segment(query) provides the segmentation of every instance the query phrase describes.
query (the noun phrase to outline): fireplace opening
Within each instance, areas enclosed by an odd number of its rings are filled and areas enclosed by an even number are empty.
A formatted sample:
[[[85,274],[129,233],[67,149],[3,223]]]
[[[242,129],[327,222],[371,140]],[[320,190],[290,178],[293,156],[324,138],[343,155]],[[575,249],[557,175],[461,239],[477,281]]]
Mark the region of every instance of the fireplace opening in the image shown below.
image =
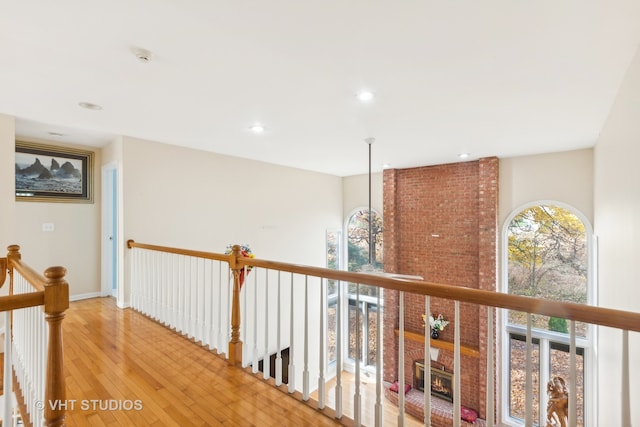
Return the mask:
[[[430,394],[451,402],[453,401],[453,373],[446,371],[443,365],[436,367],[431,365],[429,382],[430,386]],[[414,388],[420,390],[424,391],[425,385],[425,373],[424,360],[416,360],[414,363]]]

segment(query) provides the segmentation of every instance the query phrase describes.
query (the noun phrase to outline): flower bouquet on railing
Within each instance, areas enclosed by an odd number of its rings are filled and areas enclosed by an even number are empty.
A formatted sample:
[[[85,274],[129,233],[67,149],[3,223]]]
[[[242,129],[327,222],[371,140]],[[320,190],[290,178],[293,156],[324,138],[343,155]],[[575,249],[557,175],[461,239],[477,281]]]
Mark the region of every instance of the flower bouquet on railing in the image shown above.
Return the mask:
[[[435,317],[431,314],[429,317],[429,323],[431,330],[431,337],[438,340],[440,332],[444,330],[444,329],[449,323],[443,315],[439,314]],[[422,317],[423,327],[426,326],[426,314],[422,314],[421,317]]]
[[[245,245],[240,245],[240,252],[243,257],[248,258],[254,258],[255,256],[248,245],[244,244]],[[245,279],[245,274],[248,274],[252,270],[253,266],[249,265],[240,270],[239,276],[239,283],[241,288],[243,284]],[[226,249],[225,254],[228,255],[232,254],[233,250],[233,245],[229,244]]]

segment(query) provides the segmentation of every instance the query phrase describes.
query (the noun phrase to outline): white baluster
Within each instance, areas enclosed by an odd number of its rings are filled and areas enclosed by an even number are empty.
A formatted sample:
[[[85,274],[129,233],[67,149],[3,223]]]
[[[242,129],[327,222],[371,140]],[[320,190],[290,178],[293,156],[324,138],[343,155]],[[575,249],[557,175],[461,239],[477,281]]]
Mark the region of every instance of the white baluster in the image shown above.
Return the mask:
[[[269,341],[269,276],[269,270],[267,270],[265,276],[265,289],[264,310],[265,314],[264,321],[264,342],[263,369],[263,379],[267,380],[270,376],[270,364]],[[246,271],[245,276],[246,278]]]
[[[282,348],[281,339],[281,305],[282,307],[281,298],[281,273],[282,272],[278,271],[277,276],[277,329],[276,333],[277,347],[277,353],[275,363],[275,385],[278,386],[282,385],[282,367],[281,346]]]
[[[359,282],[356,286],[356,308],[354,328],[355,330],[355,369],[354,402],[354,426],[359,427],[361,424],[361,404],[360,381],[360,368],[361,364],[360,362],[362,347],[360,332],[360,286]]]
[[[494,307],[487,307],[488,316],[487,325],[487,379],[486,402],[486,427],[494,427],[495,395],[494,388],[495,390],[494,377],[495,373],[494,368],[494,338],[493,334],[494,328]]]
[[[424,354],[424,370],[423,375],[424,385],[423,389],[424,405],[424,420],[425,426],[431,426],[431,401],[430,397],[431,359],[430,332],[430,326],[429,317],[431,313],[430,306],[430,298],[427,294],[425,297],[425,328],[424,332],[425,336]]]
[[[10,330],[11,332],[11,311],[4,311],[4,363],[3,390],[12,390],[12,344]],[[5,393],[3,409],[3,420],[10,420],[12,416],[12,399],[9,398],[10,393]]]
[[[342,362],[343,346],[342,333],[342,305],[343,297],[342,282],[337,282],[338,288],[338,294],[336,308],[336,375],[335,398],[335,417],[339,419],[343,416],[342,385]]]
[[[219,265],[219,283],[218,287],[217,310],[216,337],[216,349],[218,353],[222,352],[224,348],[224,336],[222,326],[223,324],[222,317],[223,309],[222,311],[223,291],[223,283],[222,279],[223,275],[223,270],[222,266],[227,264],[223,264],[220,260]],[[228,288],[228,279],[226,288]],[[228,274],[229,269],[227,269],[227,276]]]
[[[303,395],[302,399],[306,402],[309,398],[309,369],[308,365],[309,351],[309,323],[308,319],[309,315],[308,288],[308,276],[305,276],[304,299],[305,300],[304,307],[304,348],[303,350],[304,354],[303,377]]]
[[[295,326],[294,309],[295,306],[294,301],[294,277],[292,272],[291,275],[290,302],[290,341],[289,354],[288,377],[288,392],[292,394],[295,390],[295,375],[294,352],[295,348],[294,343],[294,324]]]
[[[629,369],[629,334],[627,330],[622,330],[622,358],[621,362],[622,374],[621,401],[621,420],[623,426],[632,426],[631,417],[630,390]]]
[[[404,387],[404,291],[399,291],[399,329],[398,352],[398,423],[398,427],[404,427],[405,423],[405,410]]]
[[[576,325],[574,320],[570,320],[570,348],[569,363],[570,371],[569,376],[570,386],[568,419],[570,427],[577,427],[577,390],[576,383],[577,385],[576,362]]]
[[[453,409],[454,427],[460,427],[461,423],[461,413],[460,408],[461,402],[460,391],[461,383],[460,379],[461,375],[460,346],[460,303],[457,299],[454,304],[455,310],[454,341],[454,376],[453,378],[454,384]]]
[[[532,360],[533,347],[532,340],[532,317],[530,313],[527,313],[527,326],[526,339],[525,376],[526,374],[525,383],[525,400],[526,404],[525,415],[525,423],[526,427],[530,427],[533,426],[533,390],[532,371],[533,373]]]
[[[325,309],[326,301],[324,295],[324,288],[326,284],[323,278],[320,281],[320,302],[319,343],[319,368],[318,391],[318,409],[324,409],[325,405],[325,380],[324,376],[325,364],[325,348],[324,343],[325,323]]]
[[[253,350],[253,358],[252,371],[255,375],[258,371],[259,358],[258,339],[258,334],[257,305],[258,297],[257,282],[254,288],[254,302],[253,317],[254,321],[253,334],[254,345]]]
[[[382,314],[381,297],[382,289],[377,287],[377,298],[376,302],[377,306],[376,325],[376,335],[375,339],[376,351],[376,401],[374,409],[375,411],[375,427],[381,427],[383,424],[383,415],[381,398],[382,390],[382,367],[383,363],[382,356],[381,327],[381,318]]]

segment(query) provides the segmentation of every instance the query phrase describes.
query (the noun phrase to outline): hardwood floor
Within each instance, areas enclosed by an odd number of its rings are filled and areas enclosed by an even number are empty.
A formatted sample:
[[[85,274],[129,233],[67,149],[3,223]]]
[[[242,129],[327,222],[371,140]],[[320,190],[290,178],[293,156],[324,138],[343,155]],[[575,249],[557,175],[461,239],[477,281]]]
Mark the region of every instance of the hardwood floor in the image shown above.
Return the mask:
[[[130,309],[120,311],[110,297],[72,302],[64,321],[65,370],[67,386],[67,426],[330,426],[339,425],[337,421],[330,418],[278,390],[241,369],[229,368],[226,361],[167,328]]]
[[[67,393],[67,426],[333,426],[341,424],[306,404],[286,395],[268,383],[241,369],[230,368],[222,358],[132,309],[120,310],[111,297],[72,302],[63,323]],[[362,385],[363,425],[373,425],[373,403],[375,399],[375,385],[363,377]],[[397,425],[397,408],[385,400],[383,417],[386,425]],[[353,399],[353,383],[351,374],[344,374],[343,379],[344,400]],[[333,381],[327,383],[327,402],[332,405]],[[405,426],[411,427],[423,425],[408,415]],[[351,416],[347,409],[349,405],[345,404],[345,416]],[[350,425],[350,420],[343,419],[343,424]]]

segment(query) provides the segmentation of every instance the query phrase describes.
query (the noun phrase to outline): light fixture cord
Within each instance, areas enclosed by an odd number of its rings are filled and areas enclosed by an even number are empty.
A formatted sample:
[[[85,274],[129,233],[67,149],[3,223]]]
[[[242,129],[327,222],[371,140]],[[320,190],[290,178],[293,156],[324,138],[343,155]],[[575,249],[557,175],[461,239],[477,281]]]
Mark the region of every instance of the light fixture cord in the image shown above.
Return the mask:
[[[368,187],[368,212],[369,228],[368,232],[369,236],[369,252],[368,261],[371,266],[372,264],[372,257],[375,246],[372,237],[372,231],[373,227],[372,222],[372,208],[371,204],[372,194],[372,171],[371,166],[372,162],[371,157],[372,143],[373,142],[369,141],[369,164]]]

